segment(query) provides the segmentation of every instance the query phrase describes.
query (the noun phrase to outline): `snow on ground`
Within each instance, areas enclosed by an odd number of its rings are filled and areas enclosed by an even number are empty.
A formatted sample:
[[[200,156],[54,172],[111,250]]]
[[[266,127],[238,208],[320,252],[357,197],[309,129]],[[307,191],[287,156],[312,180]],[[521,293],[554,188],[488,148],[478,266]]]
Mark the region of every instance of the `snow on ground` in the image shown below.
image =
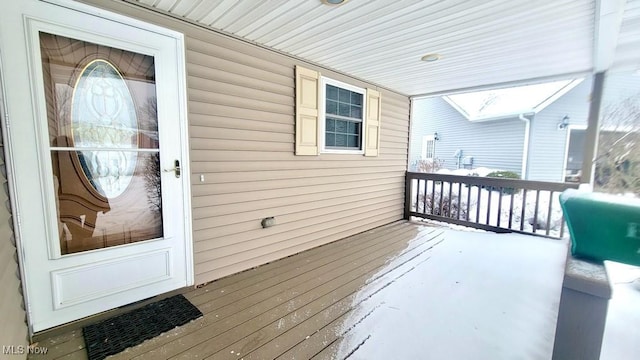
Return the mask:
[[[451,211],[452,217],[457,218],[459,213],[461,219],[467,219],[471,222],[520,230],[522,223],[522,230],[526,232],[533,232],[534,224],[537,224],[536,232],[546,234],[545,230],[548,220],[550,225],[550,236],[559,237],[562,224],[562,210],[558,201],[560,193],[555,192],[552,197],[549,191],[540,191],[538,204],[537,215],[534,222],[536,196],[536,192],[529,190],[524,196],[522,191],[518,191],[512,195],[504,193],[501,197],[499,191],[491,191],[474,186],[470,188],[464,185],[460,188],[456,182],[452,186],[447,182],[435,182],[435,191],[433,181],[420,181],[420,192],[417,211],[422,212],[426,204],[426,212],[431,214],[431,198],[433,192],[434,214],[439,215],[440,199],[442,195],[442,203],[445,208],[445,217],[448,212],[449,193],[451,189]],[[467,176],[484,176],[496,170],[485,168],[475,168],[477,169],[439,170],[438,173]],[[417,181],[413,181],[412,186],[412,194],[416,194]],[[550,202],[552,206],[550,219],[548,215]],[[414,196],[412,206],[415,210],[416,201]],[[510,212],[512,200],[514,206]],[[524,218],[522,211],[524,203]]]
[[[366,298],[345,322],[346,332],[336,358],[342,358],[351,353],[351,359],[550,359],[552,351],[568,242],[523,235],[463,232],[446,229],[444,235],[444,241],[436,246],[428,253],[411,261],[408,268],[391,284],[373,295],[366,287],[361,291]]]
[[[613,262],[606,261],[605,264],[613,291],[612,297],[609,304],[600,360],[638,360],[640,352],[640,310],[640,267],[631,266]]]

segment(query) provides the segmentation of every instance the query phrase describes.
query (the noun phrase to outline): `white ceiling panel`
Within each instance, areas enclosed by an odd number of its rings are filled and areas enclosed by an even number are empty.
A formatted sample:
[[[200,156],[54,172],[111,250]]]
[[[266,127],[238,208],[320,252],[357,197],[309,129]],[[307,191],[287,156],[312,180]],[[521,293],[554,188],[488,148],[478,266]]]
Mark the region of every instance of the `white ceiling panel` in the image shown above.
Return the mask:
[[[612,7],[608,0],[490,0],[480,1],[458,0],[351,0],[340,6],[327,6],[320,0],[125,0],[275,49],[409,95],[421,95],[500,84],[568,76],[593,71],[595,54],[599,50],[597,28],[603,1],[607,12],[624,7],[613,63],[613,67],[640,67],[640,0],[616,0],[619,4]],[[440,53],[440,60],[430,63],[419,60],[427,53]]]

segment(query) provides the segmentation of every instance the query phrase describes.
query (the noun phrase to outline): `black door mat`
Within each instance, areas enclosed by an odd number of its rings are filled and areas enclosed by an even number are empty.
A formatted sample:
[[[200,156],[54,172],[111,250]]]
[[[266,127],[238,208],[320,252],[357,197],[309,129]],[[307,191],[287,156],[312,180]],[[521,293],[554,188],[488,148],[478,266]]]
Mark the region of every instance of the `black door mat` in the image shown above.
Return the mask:
[[[121,352],[127,348],[134,346],[174,328],[202,316],[202,312],[181,295],[176,295],[103,321],[83,328],[83,334],[89,360],[102,360],[108,356]]]

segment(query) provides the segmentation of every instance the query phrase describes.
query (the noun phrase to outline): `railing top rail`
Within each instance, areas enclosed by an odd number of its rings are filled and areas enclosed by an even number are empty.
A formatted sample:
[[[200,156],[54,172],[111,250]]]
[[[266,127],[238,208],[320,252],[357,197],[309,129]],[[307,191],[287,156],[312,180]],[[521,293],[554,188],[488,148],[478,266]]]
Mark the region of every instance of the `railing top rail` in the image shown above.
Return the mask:
[[[568,183],[550,182],[512,179],[457,175],[430,173],[407,172],[407,180],[416,179],[451,182],[456,183],[462,183],[470,185],[488,186],[520,189],[549,191],[563,191],[570,188],[578,188],[580,184],[574,183]]]

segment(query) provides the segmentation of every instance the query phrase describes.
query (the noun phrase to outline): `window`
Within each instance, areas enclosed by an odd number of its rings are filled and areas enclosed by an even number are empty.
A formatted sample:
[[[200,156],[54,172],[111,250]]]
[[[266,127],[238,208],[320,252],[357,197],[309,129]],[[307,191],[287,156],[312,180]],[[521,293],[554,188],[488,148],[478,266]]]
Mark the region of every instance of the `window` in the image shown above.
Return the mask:
[[[295,72],[296,79],[295,114],[295,154],[301,156],[317,156],[323,153],[361,154],[367,157],[378,157],[380,152],[381,110],[381,93],[373,89],[364,89],[323,77],[319,72],[296,65]]]
[[[347,152],[362,153],[363,151],[364,108],[365,90],[329,79],[323,77],[322,82],[324,90],[324,97],[323,101],[324,109],[324,119],[320,119],[324,127],[322,134],[324,135],[323,148],[323,152]]]
[[[422,148],[422,159],[425,160],[433,160],[435,157],[435,139],[434,135],[428,135],[423,137]]]

